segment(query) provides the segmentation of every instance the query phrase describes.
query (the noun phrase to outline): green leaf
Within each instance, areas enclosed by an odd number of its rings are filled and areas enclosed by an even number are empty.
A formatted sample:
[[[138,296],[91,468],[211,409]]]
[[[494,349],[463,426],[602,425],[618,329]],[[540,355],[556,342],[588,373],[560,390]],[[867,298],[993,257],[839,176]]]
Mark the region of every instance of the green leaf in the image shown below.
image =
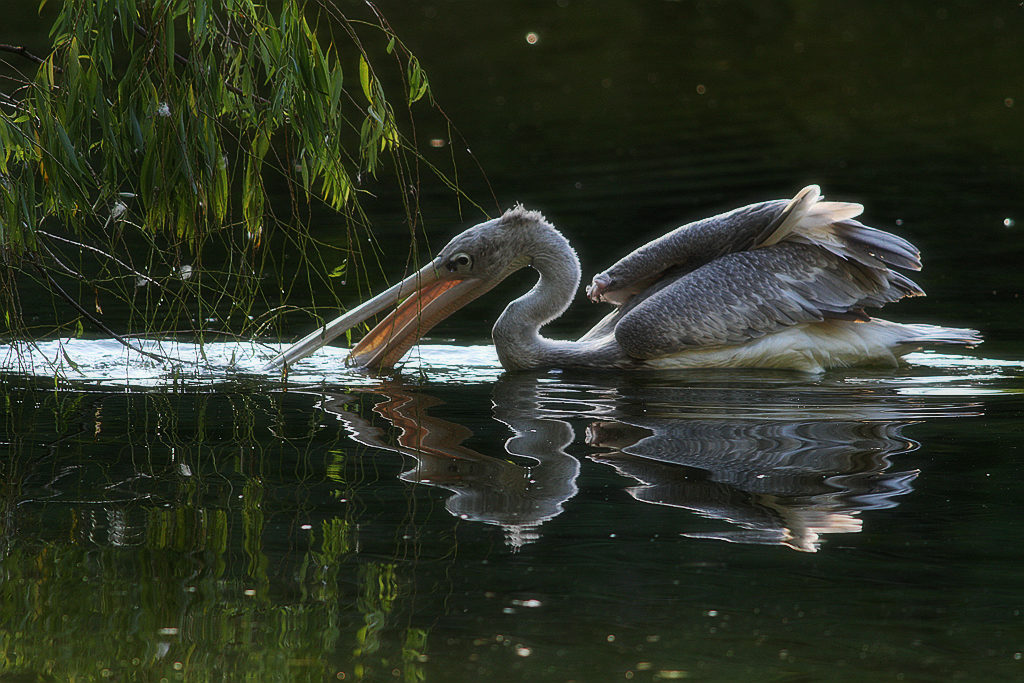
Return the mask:
[[[59,120],[54,120],[58,137],[70,162],[76,171],[81,174],[83,170],[79,164],[76,151],[64,128]]]
[[[212,192],[214,217],[217,224],[220,224],[225,218],[227,211],[229,196],[229,181],[226,161],[221,157],[216,164],[215,181],[216,181],[213,193]]]
[[[408,63],[407,72],[407,76],[409,84],[409,94],[408,96],[410,104],[416,102],[429,92],[429,83],[426,74],[421,68],[417,58],[412,57]]]
[[[129,324],[155,331],[218,307],[249,313],[263,294],[266,271],[274,268],[282,300],[302,276],[336,284],[348,274],[343,258],[360,258],[358,244],[346,234],[326,245],[308,238],[314,200],[340,211],[346,221],[360,219],[358,179],[374,173],[393,158],[400,172],[415,170],[415,151],[397,147],[402,139],[392,104],[426,96],[426,77],[382,17],[376,25],[372,52],[363,53],[360,43],[366,24],[349,20],[325,2],[245,0],[35,0],[50,28],[46,57],[32,72],[30,87],[17,90],[0,112],[0,255],[35,250],[35,229],[56,222],[80,243],[97,245],[79,257],[85,271],[97,270],[106,279],[122,269],[99,257],[104,252],[141,273],[158,272],[181,259],[215,261],[217,266],[204,271],[224,278],[215,287],[193,281],[167,296],[144,286],[148,275],[102,291],[130,307]],[[296,244],[287,264],[270,254],[250,259],[261,232],[269,239],[271,231],[296,231],[296,240],[275,235],[273,245]],[[26,329],[7,289],[0,287],[0,317]],[[270,202],[269,187],[288,187],[292,206]],[[85,319],[64,321],[64,335],[82,335]],[[379,59],[379,36],[394,59]],[[181,56],[176,54],[178,29],[183,30]]]
[[[365,96],[371,103],[373,100],[371,92],[371,84],[369,67],[364,55],[360,55],[359,62],[359,75],[361,87]]]
[[[63,357],[70,367],[77,372],[81,373],[80,366],[75,361],[71,359],[63,345],[60,345],[60,349]],[[80,319],[77,324],[76,332],[78,330],[78,336],[81,336],[82,323]]]
[[[332,75],[329,92],[330,102],[330,112],[335,116],[339,113],[343,92],[343,71],[340,65],[335,65]]]
[[[329,278],[337,278],[344,277],[347,267],[347,260],[334,268],[328,275]]]
[[[195,29],[196,37],[200,39],[204,38],[207,32],[207,23],[209,7],[208,0],[196,0],[196,8]]]
[[[175,53],[175,30],[173,18],[167,18],[166,21],[165,44],[167,59],[167,64],[170,69],[174,69]]]

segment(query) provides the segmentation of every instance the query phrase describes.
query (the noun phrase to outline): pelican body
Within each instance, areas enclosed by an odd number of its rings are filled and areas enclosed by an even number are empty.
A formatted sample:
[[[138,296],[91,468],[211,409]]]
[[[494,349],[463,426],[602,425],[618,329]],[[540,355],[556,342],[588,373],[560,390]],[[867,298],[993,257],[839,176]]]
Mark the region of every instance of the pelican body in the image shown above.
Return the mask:
[[[920,270],[919,250],[900,236],[865,226],[854,219],[864,210],[860,204],[822,201],[817,185],[802,189],[793,199],[757,203],[682,226],[637,249],[594,277],[586,292],[591,301],[613,304],[613,310],[576,342],[544,338],[539,330],[567,310],[580,285],[581,270],[577,255],[563,235],[538,212],[516,206],[498,218],[478,224],[453,238],[430,263],[391,288],[311,333],[272,360],[267,369],[288,366],[377,313],[402,302],[353,348],[346,363],[378,371],[389,369],[436,324],[519,269],[532,266],[540,275],[532,290],[509,303],[493,327],[492,335],[501,364],[508,370],[565,367],[616,368],[779,368],[814,372],[859,365],[895,365],[903,354],[930,344],[974,345],[981,341],[975,330],[920,324],[899,324],[871,317],[865,310],[924,293],[918,285],[897,270]]]

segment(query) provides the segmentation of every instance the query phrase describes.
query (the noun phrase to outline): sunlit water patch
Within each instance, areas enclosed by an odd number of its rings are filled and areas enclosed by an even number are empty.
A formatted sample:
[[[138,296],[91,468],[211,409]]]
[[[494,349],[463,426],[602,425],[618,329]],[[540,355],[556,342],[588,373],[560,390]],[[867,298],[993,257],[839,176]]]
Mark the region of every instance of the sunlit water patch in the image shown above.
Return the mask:
[[[908,364],[904,371],[887,380],[899,394],[907,395],[954,396],[975,396],[1024,392],[1024,361],[978,357],[965,355],[930,352],[912,353],[905,357]],[[859,382],[859,378],[850,378],[850,382]]]
[[[131,339],[131,349],[114,339],[91,340],[66,338],[42,342],[18,342],[0,346],[0,372],[103,385],[147,387],[212,385],[248,378],[280,379],[279,372],[265,370],[265,364],[288,345],[250,342],[215,342],[200,344],[163,340]],[[878,371],[849,371],[841,381],[853,384],[883,380],[907,394],[958,395],[998,394],[1012,391],[1003,380],[1024,376],[1024,361],[925,352],[907,355],[907,367],[881,376]],[[446,383],[478,383],[495,381],[503,372],[493,345],[466,346],[430,344],[415,347],[398,368],[405,380]],[[348,348],[325,347],[291,367],[287,379],[294,384],[339,384],[369,387],[380,379],[358,369],[344,366]],[[669,373],[693,379],[703,375],[701,371],[681,371]]]
[[[266,370],[265,365],[288,345],[247,342],[211,342],[202,345],[168,340],[130,339],[131,349],[115,339],[88,340],[66,338],[42,342],[19,342],[0,346],[0,372],[111,386],[159,387],[164,386],[202,386],[255,377],[277,380],[280,372]],[[412,378],[444,382],[492,382],[502,371],[492,346],[425,345],[413,350],[402,365],[402,372]],[[303,384],[341,384],[359,386],[377,383],[377,378],[345,365],[348,348],[326,347],[290,367],[288,383]]]
[[[1018,360],[1008,360],[979,357],[957,354],[951,354],[935,352],[919,352],[906,355],[905,359],[909,364],[937,368],[960,369],[982,368],[986,369],[999,368],[1005,368],[1024,369],[1024,361]]]

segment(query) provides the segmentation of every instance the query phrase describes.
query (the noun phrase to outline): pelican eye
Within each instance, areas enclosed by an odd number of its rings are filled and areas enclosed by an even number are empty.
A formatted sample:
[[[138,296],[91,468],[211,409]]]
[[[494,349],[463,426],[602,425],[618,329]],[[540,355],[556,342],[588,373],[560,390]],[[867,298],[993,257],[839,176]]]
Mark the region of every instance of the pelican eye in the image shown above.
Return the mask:
[[[449,271],[452,272],[469,267],[471,265],[472,261],[471,257],[467,254],[463,253],[458,253],[451,258],[446,265]]]

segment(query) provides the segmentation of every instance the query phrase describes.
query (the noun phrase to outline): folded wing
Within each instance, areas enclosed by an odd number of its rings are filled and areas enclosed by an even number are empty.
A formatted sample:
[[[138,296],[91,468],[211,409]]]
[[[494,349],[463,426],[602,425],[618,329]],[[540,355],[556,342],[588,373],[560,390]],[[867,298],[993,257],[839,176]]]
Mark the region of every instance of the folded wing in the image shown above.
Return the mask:
[[[903,297],[924,294],[915,283],[892,268],[919,270],[921,265],[917,249],[901,237],[865,226],[854,219],[864,209],[857,203],[821,201],[817,186],[808,186],[790,200],[778,200],[752,205],[681,227],[635,251],[596,277],[587,292],[592,299],[613,302],[620,307],[586,335],[585,340],[612,334],[628,354],[639,359],[653,358],[696,347],[744,343],[787,326],[830,319],[869,320],[864,308],[878,307]]]

